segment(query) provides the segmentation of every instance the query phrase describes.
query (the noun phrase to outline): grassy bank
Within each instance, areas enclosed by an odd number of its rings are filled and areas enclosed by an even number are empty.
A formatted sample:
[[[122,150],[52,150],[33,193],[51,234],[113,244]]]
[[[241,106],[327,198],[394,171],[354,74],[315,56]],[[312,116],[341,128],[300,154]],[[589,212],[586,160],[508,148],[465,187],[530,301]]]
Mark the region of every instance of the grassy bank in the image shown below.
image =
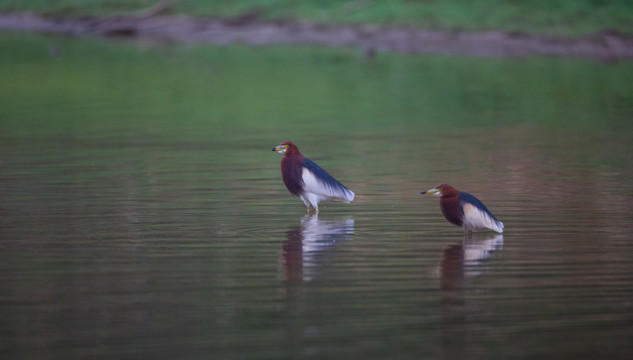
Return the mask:
[[[576,36],[588,35],[608,30],[633,35],[633,0],[533,0],[529,1],[509,0],[478,0],[474,1],[448,0],[363,0],[347,1],[333,0],[313,1],[279,0],[181,0],[169,7],[168,13],[195,16],[237,18],[266,21],[288,19],[326,24],[376,24],[384,26],[411,26],[436,30],[498,30],[510,32],[522,32],[535,35]],[[67,0],[63,1],[47,0],[3,0],[0,4],[0,11],[9,12],[31,11],[44,14],[76,16],[89,15],[95,16],[135,14],[156,4],[160,0]]]

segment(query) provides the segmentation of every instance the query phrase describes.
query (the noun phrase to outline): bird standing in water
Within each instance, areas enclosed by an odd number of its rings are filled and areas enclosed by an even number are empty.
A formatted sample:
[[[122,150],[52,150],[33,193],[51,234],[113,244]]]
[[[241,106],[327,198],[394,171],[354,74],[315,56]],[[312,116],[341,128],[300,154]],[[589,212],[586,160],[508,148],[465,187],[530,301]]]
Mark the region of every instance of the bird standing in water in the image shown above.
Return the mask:
[[[281,161],[281,170],[283,181],[290,193],[294,196],[299,196],[306,206],[309,213],[312,206],[318,215],[318,203],[325,200],[332,201],[341,201],[347,203],[351,202],[354,198],[355,194],[329,174],[318,165],[309,159],[304,157],[299,150],[296,145],[289,141],[285,141],[278,145],[272,148],[272,150],[284,155]]]
[[[489,229],[502,234],[505,225],[494,216],[479,199],[468,193],[460,191],[447,184],[441,184],[432,189],[420,193],[423,194],[433,194],[441,197],[440,202],[440,206],[443,214],[448,221],[463,228],[465,236],[469,231],[473,232],[483,229]]]

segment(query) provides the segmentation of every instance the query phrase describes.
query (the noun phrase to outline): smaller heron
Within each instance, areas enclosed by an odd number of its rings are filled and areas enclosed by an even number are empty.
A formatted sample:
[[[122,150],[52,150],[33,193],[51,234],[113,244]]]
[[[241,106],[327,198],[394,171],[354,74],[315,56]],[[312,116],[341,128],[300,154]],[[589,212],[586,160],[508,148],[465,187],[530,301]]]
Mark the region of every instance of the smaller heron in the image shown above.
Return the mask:
[[[502,234],[505,225],[493,215],[479,199],[468,193],[460,191],[447,184],[441,184],[429,190],[421,192],[421,194],[433,194],[441,197],[440,201],[440,205],[443,215],[448,221],[458,226],[462,226],[466,236],[470,230],[472,232],[484,229],[489,229]]]
[[[306,206],[309,214],[311,206],[319,214],[318,203],[322,201],[341,201],[347,203],[353,201],[355,194],[314,162],[303,156],[295,144],[290,141],[285,141],[278,145],[272,148],[272,150],[284,155],[281,161],[281,170],[283,181],[290,193],[294,196],[299,196]]]

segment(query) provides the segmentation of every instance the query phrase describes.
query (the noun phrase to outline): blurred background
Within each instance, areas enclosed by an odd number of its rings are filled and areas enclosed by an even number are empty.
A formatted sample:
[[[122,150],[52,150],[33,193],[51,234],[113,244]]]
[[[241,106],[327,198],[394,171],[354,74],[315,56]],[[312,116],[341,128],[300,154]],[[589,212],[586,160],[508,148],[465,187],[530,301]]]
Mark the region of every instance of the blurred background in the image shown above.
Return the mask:
[[[187,32],[174,37],[155,37],[133,32],[103,37],[85,22],[104,26],[121,17],[133,22],[157,18],[182,21],[196,29],[219,19],[227,31],[267,24],[298,30],[327,28],[333,38],[349,29],[432,31],[448,36],[485,34],[594,45],[608,38],[624,45],[633,32],[633,3],[625,1],[314,1],[23,1],[4,0],[0,4],[2,23],[18,22],[0,32],[0,195],[0,353],[3,358],[219,358],[223,359],[354,358],[626,358],[632,352],[633,292],[633,218],[633,65],[629,58],[604,56],[483,55],[465,51],[416,54],[363,47],[277,41],[256,47],[247,41],[187,41]],[[304,152],[357,194],[353,204],[322,203],[319,216],[306,216],[304,203],[288,194],[280,177],[279,156],[269,148],[290,139]],[[505,225],[505,234],[477,233],[470,239],[442,217],[437,198],[418,194],[442,182],[478,196]],[[34,25],[25,18],[53,26],[42,32],[14,30]]]

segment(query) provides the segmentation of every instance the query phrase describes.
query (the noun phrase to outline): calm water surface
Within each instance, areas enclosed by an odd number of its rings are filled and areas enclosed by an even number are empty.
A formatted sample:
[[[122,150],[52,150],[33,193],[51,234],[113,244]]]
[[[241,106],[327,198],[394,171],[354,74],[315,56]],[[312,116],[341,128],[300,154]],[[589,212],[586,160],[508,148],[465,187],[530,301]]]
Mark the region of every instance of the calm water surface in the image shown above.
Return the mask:
[[[352,51],[302,48],[191,47],[57,38],[0,33],[0,319],[0,356],[7,359],[138,358],[166,359],[411,358],[627,358],[633,350],[633,124],[633,63],[606,64],[572,59],[508,59],[421,57],[381,54],[371,62]],[[358,194],[353,204],[326,203],[319,216],[305,216],[305,205],[290,196],[280,180],[279,155],[269,149],[283,140],[293,140],[301,150]],[[506,224],[505,234],[479,233],[465,240],[460,229],[442,219],[437,198],[418,194],[442,181],[477,195]]]

